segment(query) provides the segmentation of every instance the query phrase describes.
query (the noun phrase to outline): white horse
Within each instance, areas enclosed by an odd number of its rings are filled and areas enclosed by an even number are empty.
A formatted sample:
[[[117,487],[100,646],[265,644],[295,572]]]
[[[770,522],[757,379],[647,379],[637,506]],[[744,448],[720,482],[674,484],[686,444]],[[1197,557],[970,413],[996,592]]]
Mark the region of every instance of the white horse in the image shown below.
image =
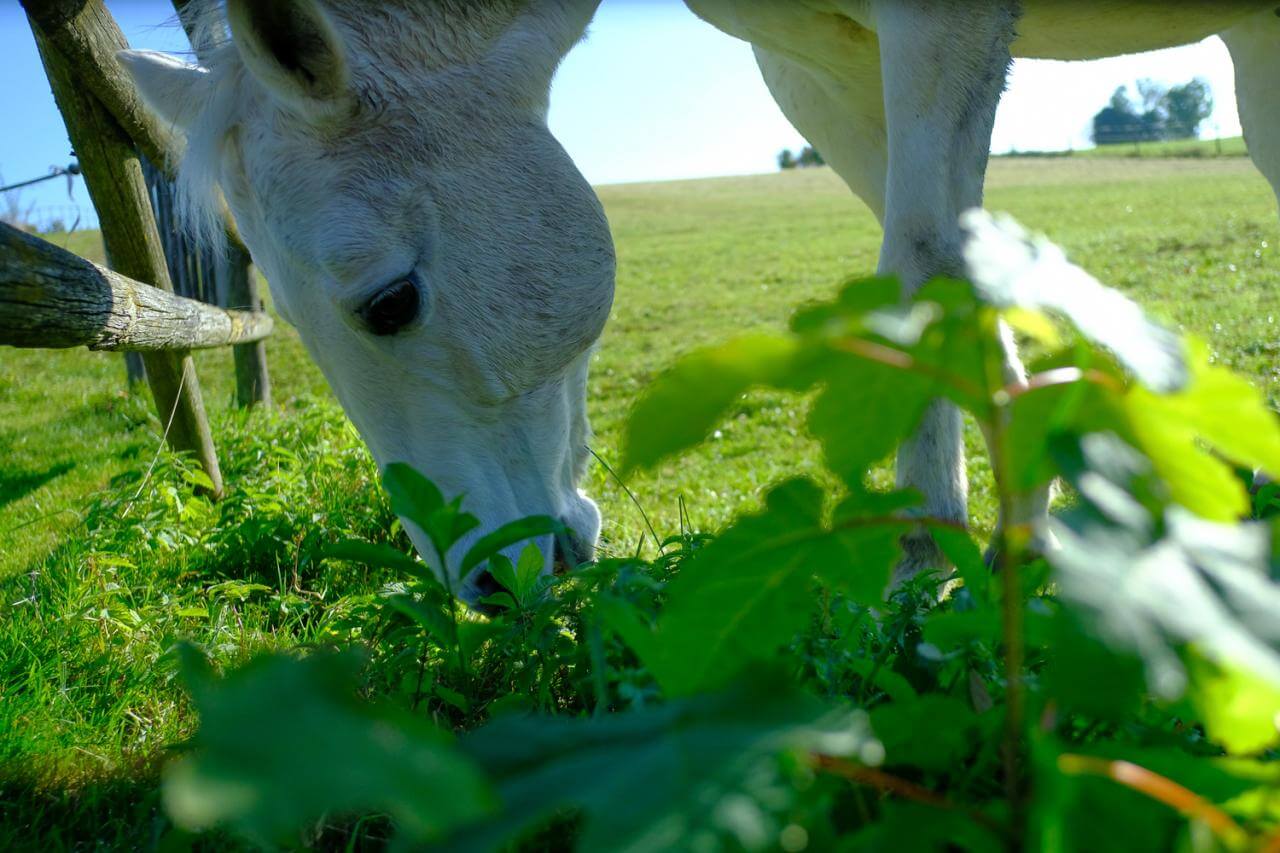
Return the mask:
[[[567,560],[590,558],[599,529],[598,509],[577,487],[587,462],[586,377],[588,356],[610,312],[615,258],[607,225],[596,197],[545,126],[549,89],[556,65],[582,36],[600,0],[228,0],[222,40],[199,67],[156,53],[126,52],[121,57],[149,105],[188,139],[180,174],[187,205],[199,219],[224,194],[282,315],[294,325],[380,464],[406,460],[453,494],[464,494],[486,529],[527,514],[553,513],[575,531]],[[932,275],[962,271],[959,213],[980,205],[992,123],[1012,56],[1085,59],[1178,45],[1221,33],[1235,61],[1240,114],[1254,161],[1274,186],[1280,186],[1280,25],[1275,0],[1081,0],[687,0],[692,10],[720,29],[752,43],[764,78],[783,111],[883,223],[882,272],[897,274],[909,293]],[[898,481],[921,490],[929,515],[964,522],[967,516],[961,420],[954,407],[938,402],[899,455]],[[936,561],[927,538],[908,540],[908,571]],[[481,571],[458,581],[464,598],[473,599],[493,586]],[[1044,512],[1044,495],[1029,496],[1018,521]],[[1010,346],[1010,377],[1023,375]]]

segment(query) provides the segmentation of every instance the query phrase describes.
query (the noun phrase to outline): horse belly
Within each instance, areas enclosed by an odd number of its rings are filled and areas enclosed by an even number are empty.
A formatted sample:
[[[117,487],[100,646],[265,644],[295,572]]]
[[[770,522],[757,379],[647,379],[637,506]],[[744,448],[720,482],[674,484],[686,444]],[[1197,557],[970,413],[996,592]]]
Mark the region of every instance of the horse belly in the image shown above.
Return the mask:
[[[1023,13],[1017,25],[1018,36],[1012,46],[1013,56],[1062,60],[1086,60],[1171,47],[1196,42],[1230,27],[1249,15],[1279,6],[1278,0],[1181,0],[1175,3],[1149,0],[1022,0]]]

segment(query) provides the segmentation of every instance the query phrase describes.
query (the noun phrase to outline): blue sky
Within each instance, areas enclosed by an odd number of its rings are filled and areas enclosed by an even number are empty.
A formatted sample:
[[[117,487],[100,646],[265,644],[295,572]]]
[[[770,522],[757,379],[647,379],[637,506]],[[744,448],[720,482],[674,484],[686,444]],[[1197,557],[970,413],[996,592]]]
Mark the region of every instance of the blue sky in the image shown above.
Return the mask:
[[[605,0],[588,37],[564,62],[553,88],[550,126],[593,184],[771,172],[779,149],[803,145],[803,140],[776,108],[758,74],[749,47],[698,20],[677,0]],[[1089,120],[1117,87],[1145,76],[1174,84],[1198,75],[1209,79],[1218,105],[1205,130],[1228,136],[1239,133],[1230,60],[1218,39],[1187,47],[1085,63],[1017,61],[995,125],[993,151],[1087,147]],[[66,165],[70,149],[20,6],[12,1],[0,3],[0,49],[5,87],[0,88],[0,113],[11,123],[0,136],[0,171],[6,183],[46,173],[51,165]],[[166,0],[107,0],[133,47],[183,51],[186,42]],[[86,224],[94,221],[84,186],[75,180],[71,200],[64,179],[41,184],[24,193],[21,201],[70,221],[79,209]]]

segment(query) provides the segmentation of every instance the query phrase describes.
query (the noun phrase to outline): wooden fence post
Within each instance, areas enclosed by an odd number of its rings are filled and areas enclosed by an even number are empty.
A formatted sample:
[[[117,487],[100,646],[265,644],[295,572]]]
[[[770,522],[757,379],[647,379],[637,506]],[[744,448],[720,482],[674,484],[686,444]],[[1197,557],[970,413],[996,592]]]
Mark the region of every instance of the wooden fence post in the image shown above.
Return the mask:
[[[136,352],[124,352],[123,354],[126,372],[127,386],[131,392],[138,384],[146,379],[145,366],[141,355]]]
[[[127,48],[126,41],[100,2],[82,4],[64,25],[77,28],[84,41],[75,44],[76,54],[66,55],[47,39],[37,19],[50,11],[37,0],[24,0],[40,54],[98,216],[110,265],[125,276],[167,290],[172,290],[134,141],[102,102],[84,84],[85,74],[76,69],[105,54],[114,60],[116,50]],[[183,352],[157,352],[144,355],[147,378],[167,440],[175,450],[193,452],[212,485],[211,496],[220,498],[224,486],[191,355]]]
[[[260,404],[269,407],[272,401],[266,354],[265,341],[260,340],[252,343],[233,346],[233,356],[235,368],[237,406],[244,407]],[[263,305],[258,292],[257,282],[253,275],[248,254],[238,247],[228,246],[226,254],[218,265],[218,279],[226,286],[219,289],[226,293],[226,302],[222,307],[251,311],[263,311]]]

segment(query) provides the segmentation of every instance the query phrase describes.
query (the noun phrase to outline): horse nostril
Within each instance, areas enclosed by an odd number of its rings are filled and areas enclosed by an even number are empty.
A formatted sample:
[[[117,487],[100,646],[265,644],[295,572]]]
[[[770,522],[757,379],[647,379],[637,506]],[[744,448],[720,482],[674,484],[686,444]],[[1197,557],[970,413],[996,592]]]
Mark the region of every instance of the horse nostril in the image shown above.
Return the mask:
[[[579,561],[576,550],[569,536],[565,534],[555,536],[553,554],[553,572],[559,574],[570,570],[576,567]]]

